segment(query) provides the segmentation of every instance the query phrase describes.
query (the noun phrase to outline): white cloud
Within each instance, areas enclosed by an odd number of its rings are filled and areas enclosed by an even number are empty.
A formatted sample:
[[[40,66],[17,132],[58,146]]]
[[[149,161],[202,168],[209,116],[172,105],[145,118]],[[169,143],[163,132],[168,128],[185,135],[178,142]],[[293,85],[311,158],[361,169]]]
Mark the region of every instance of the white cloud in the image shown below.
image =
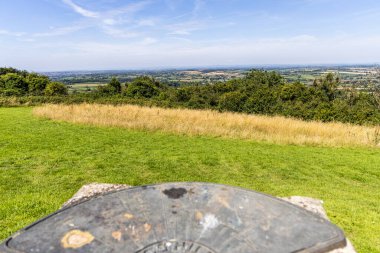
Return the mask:
[[[156,25],[156,21],[155,21],[151,19],[141,19],[143,20],[139,20],[137,23],[138,26],[154,26]]]
[[[45,54],[43,58],[54,57],[54,65],[44,65],[40,57],[31,65],[40,70],[63,69],[114,69],[172,67],[238,65],[298,64],[361,63],[375,63],[380,57],[380,37],[356,38],[351,37],[319,38],[308,35],[301,35],[293,37],[235,41],[231,40],[196,42],[177,40],[161,43],[152,37],[147,37],[141,41],[122,43],[97,43],[65,44],[58,46],[66,49],[61,52],[56,51],[57,45],[50,45],[51,49],[46,45],[40,45],[45,50],[51,50],[53,55]],[[18,60],[29,56],[24,53]]]
[[[0,35],[13,36],[20,37],[26,34],[27,33],[19,32],[13,32],[6,30],[0,30]]]
[[[168,31],[169,30],[168,34],[171,35],[190,35],[192,32],[203,29],[206,27],[204,24],[199,21],[193,20],[192,20],[185,22],[181,23],[177,23],[170,25],[167,26]]]
[[[190,31],[186,30],[174,30],[168,33],[170,35],[190,35]]]
[[[99,17],[99,13],[88,10],[76,4],[71,0],[61,0],[70,7],[77,13],[85,17],[91,18],[95,18]]]
[[[36,33],[32,35],[35,37],[47,37],[60,36],[72,33],[86,28],[88,27],[84,25],[72,25],[74,26],[61,27],[55,28],[57,27],[50,27],[50,29],[48,32]]]
[[[19,41],[26,42],[34,42],[37,40],[33,38],[20,38]]]
[[[136,3],[133,3],[122,7],[105,12],[103,15],[110,16],[116,16],[120,15],[131,14],[140,11],[146,7],[147,5],[151,3],[151,1],[149,0],[143,0]]]
[[[281,37],[277,34],[295,33],[298,29],[291,29],[276,33],[278,37],[258,38],[263,35],[259,29],[247,29],[245,35],[236,26],[236,33],[227,34],[234,29],[225,27],[241,24],[238,18],[243,15],[259,17],[260,22],[271,20],[281,23],[280,19],[265,12],[249,11],[245,13],[234,14],[229,18],[214,16],[200,15],[207,0],[166,0],[169,6],[173,3],[173,8],[177,8],[179,3],[189,1],[190,5],[186,11],[175,17],[164,11],[156,14],[138,13],[155,0],[145,1],[128,1],[134,3],[114,9],[100,9],[88,10],[76,3],[92,2],[85,0],[60,0],[81,16],[76,22],[62,27],[52,27],[43,32],[33,34],[29,33],[20,33],[0,29],[0,38],[4,38],[1,42],[3,48],[0,59],[0,64],[13,65],[23,68],[39,70],[64,69],[104,69],[172,67],[219,65],[297,64],[350,63],[370,63],[380,60],[380,36],[358,36],[335,33],[335,37],[326,35],[301,34],[291,37]],[[92,37],[82,36],[71,40],[70,36],[55,40],[51,38],[47,39],[38,37],[60,36],[70,34],[88,28],[92,29],[85,34]],[[117,38],[104,39],[104,35]],[[31,42],[35,41],[39,43],[21,43],[21,41]],[[357,13],[363,17],[369,13]],[[313,2],[315,0],[293,0]],[[95,43],[100,41],[107,41],[110,43]],[[6,36],[16,36],[8,40]],[[215,40],[207,39],[214,35]],[[205,31],[210,31],[208,37]],[[263,34],[270,34],[269,30]],[[105,2],[114,0],[102,0]],[[198,31],[203,33],[194,34]],[[239,33],[240,37],[235,35]]]
[[[139,36],[139,33],[132,31],[124,29],[121,29],[110,26],[105,26],[102,28],[105,33],[111,36],[121,38],[134,38]]]
[[[177,7],[179,3],[182,3],[180,2],[184,0],[165,0],[165,2],[167,6],[170,10],[175,10]]]
[[[83,29],[87,28],[92,27],[98,28],[106,34],[114,37],[123,38],[128,38],[137,37],[140,33],[132,31],[134,27],[125,28],[125,24],[131,25],[133,22],[133,14],[145,8],[151,1],[149,0],[145,0],[134,3],[114,9],[106,11],[102,11],[96,12],[88,10],[84,8],[73,2],[73,0],[61,0],[66,4],[72,8],[75,12],[89,19],[82,22],[84,25],[80,26],[76,25],[54,29],[50,31],[43,33],[39,33],[35,36],[54,36],[67,34]],[[149,24],[147,20],[141,24],[149,25],[153,25],[152,20]]]
[[[115,19],[109,18],[107,18],[103,20],[103,23],[107,25],[113,25],[117,24],[117,21]]]
[[[148,38],[144,38],[143,42],[142,40],[142,45],[149,45],[153,44],[157,42],[157,39],[152,38],[150,37],[146,37]]]
[[[198,15],[199,11],[203,8],[206,3],[204,0],[194,0],[194,6],[193,13],[194,15]]]

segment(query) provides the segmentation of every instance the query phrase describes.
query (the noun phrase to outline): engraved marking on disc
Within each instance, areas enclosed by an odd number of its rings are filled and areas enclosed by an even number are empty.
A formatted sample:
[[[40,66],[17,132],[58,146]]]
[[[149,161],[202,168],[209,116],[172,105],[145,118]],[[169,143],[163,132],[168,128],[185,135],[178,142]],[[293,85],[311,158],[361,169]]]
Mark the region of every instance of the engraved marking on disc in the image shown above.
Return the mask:
[[[196,211],[195,215],[195,219],[199,222],[203,219],[203,215],[200,211]]]
[[[216,252],[209,248],[203,245],[194,242],[182,241],[163,241],[150,245],[143,249],[136,252],[137,253],[216,253]]]
[[[133,215],[129,213],[125,213],[124,216],[126,219],[130,219],[129,220],[134,218],[134,215]]]
[[[145,222],[144,227],[145,232],[149,232],[151,230],[152,226],[150,224],[146,223]]]
[[[84,232],[79,230],[73,230],[69,232],[62,238],[61,243],[62,247],[67,248],[71,248],[75,249],[80,248],[90,243],[94,240],[94,236],[88,232]]]
[[[112,236],[115,240],[120,241],[122,237],[122,233],[119,231],[114,231],[113,233],[112,231]]]

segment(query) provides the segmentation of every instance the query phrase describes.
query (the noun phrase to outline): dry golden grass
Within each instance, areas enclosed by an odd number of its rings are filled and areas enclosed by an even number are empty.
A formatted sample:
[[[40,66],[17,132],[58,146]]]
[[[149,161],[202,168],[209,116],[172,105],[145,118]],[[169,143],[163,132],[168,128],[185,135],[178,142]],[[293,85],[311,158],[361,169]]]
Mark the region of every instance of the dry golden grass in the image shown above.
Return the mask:
[[[130,129],[156,131],[190,135],[202,135],[262,141],[284,144],[300,144],[330,146],[356,146],[379,147],[380,143],[380,127],[369,127],[338,123],[307,122],[278,116],[274,117],[229,113],[221,113],[214,111],[204,110],[170,109],[143,107],[131,105],[116,106],[106,105],[82,104],[78,105],[47,105],[35,108],[33,113],[37,116],[54,120],[98,126],[122,127]]]

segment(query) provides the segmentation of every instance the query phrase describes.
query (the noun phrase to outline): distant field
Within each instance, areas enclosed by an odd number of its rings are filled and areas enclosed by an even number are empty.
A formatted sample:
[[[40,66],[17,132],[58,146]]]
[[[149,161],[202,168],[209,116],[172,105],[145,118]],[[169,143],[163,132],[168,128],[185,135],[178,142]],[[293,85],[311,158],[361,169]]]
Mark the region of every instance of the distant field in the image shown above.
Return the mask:
[[[84,184],[92,182],[120,183],[132,185],[142,185],[162,182],[183,181],[204,181],[239,186],[278,196],[300,195],[323,199],[328,213],[334,223],[342,227],[359,252],[380,253],[380,148],[337,148],[271,144],[246,140],[199,136],[191,136],[112,127],[95,127],[35,118],[32,114],[32,108],[0,108],[0,240],[30,223],[56,210]]]
[[[212,69],[184,70],[166,70],[148,71],[144,70],[138,71],[104,71],[100,72],[96,71],[87,73],[77,72],[64,73],[56,72],[47,73],[55,80],[67,83],[78,83],[87,82],[91,88],[93,83],[103,83],[115,76],[121,80],[129,80],[142,75],[148,75],[163,82],[169,82],[186,85],[190,82],[208,83],[223,82],[234,78],[243,77],[254,67],[250,68],[249,67],[237,69]],[[341,66],[329,67],[325,66],[293,67],[267,67],[263,69],[269,71],[276,71],[282,74],[285,79],[291,82],[300,81],[308,84],[312,84],[314,80],[328,73],[338,73],[341,79],[343,84],[355,85],[360,88],[367,88],[364,84],[370,82],[379,85],[380,69],[375,65],[370,66]],[[261,67],[256,67],[256,69],[262,69]]]
[[[220,137],[235,138],[285,144],[302,144],[332,146],[357,146],[380,147],[380,127],[368,127],[337,123],[306,122],[301,120],[285,118],[279,116],[275,117],[230,113],[221,113],[214,111],[179,109],[169,109],[145,107],[130,105],[117,106],[105,105],[82,104],[80,105],[45,105],[34,110],[35,115],[45,118],[99,126],[125,127],[130,129],[141,130],[161,131],[170,133],[190,135],[202,135]]]
[[[96,87],[101,85],[105,85],[105,83],[73,83],[75,84],[71,84],[71,86],[76,87]]]
[[[69,90],[71,92],[75,91],[84,92],[89,90],[93,90],[97,88],[96,87],[103,85],[105,85],[105,83],[73,83],[75,84],[71,84]]]

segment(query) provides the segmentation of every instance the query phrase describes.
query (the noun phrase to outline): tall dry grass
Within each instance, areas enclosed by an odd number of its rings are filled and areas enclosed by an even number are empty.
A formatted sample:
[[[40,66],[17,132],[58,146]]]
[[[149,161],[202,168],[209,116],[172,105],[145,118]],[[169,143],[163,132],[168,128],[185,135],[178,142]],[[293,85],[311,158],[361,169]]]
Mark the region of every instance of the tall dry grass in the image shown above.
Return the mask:
[[[368,127],[337,123],[307,122],[278,116],[274,117],[229,113],[220,113],[215,111],[180,109],[168,109],[143,107],[131,105],[116,106],[106,105],[81,104],[79,105],[47,105],[35,108],[34,112],[35,116],[56,120],[98,126],[109,126],[140,130],[159,131],[178,134],[195,135],[202,135],[264,141],[283,144],[301,144],[331,146],[361,146],[380,147],[380,127]]]

